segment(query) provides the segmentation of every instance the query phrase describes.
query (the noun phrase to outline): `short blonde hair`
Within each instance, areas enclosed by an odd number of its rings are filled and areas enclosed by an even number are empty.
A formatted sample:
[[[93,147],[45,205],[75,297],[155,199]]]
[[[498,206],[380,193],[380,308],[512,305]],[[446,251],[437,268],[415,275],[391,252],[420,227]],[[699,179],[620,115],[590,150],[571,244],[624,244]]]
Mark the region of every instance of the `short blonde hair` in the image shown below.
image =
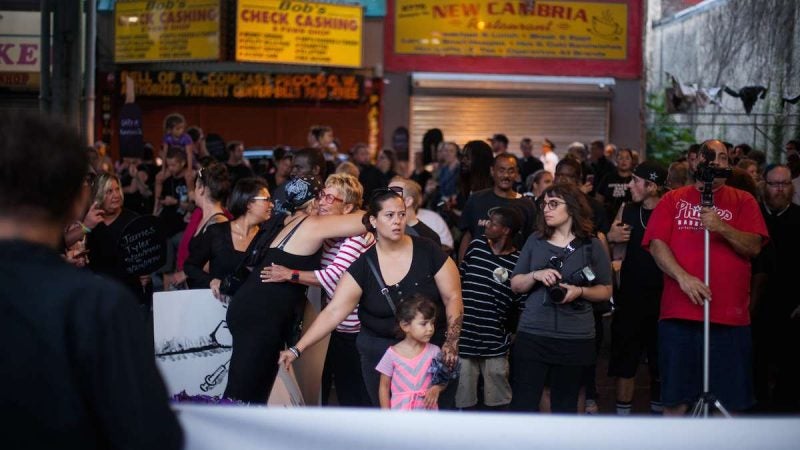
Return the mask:
[[[325,187],[333,187],[339,189],[343,195],[345,204],[353,204],[357,209],[361,207],[363,195],[363,187],[356,177],[345,173],[336,173],[328,176],[326,180]]]
[[[119,178],[114,174],[108,173],[104,173],[99,175],[94,184],[93,201],[99,205],[102,205],[105,199],[106,193],[108,186],[112,181],[116,181],[120,189],[121,200],[124,202],[124,193],[122,190],[122,185]]]

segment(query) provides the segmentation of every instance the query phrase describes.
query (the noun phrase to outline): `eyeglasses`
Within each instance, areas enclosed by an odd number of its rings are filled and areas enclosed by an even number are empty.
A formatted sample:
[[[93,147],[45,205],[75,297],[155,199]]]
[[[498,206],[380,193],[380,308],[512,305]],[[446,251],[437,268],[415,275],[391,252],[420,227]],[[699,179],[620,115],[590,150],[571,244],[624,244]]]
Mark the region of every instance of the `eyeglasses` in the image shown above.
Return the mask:
[[[767,181],[766,183],[769,187],[776,188],[780,187],[781,188],[785,188],[789,187],[792,183],[788,181],[778,182],[779,181],[771,182]]]
[[[261,200],[266,201],[271,203],[273,201],[271,197],[267,196],[254,196],[256,197],[252,197],[253,202],[254,201],[257,200]]]
[[[398,186],[388,186],[390,187],[374,188],[372,194],[372,200],[380,196],[387,194],[392,194],[400,196],[402,199],[403,195],[403,188]]]
[[[332,194],[326,193],[324,191],[320,191],[317,197],[320,202],[329,203],[329,204],[333,203],[337,201],[342,202],[344,202],[344,199],[340,198],[337,197]]]
[[[543,202],[542,208],[545,210],[554,210],[559,207],[558,206],[562,204],[566,204],[566,202],[562,201],[552,200],[550,200],[546,202]]]
[[[84,180],[87,184],[88,186],[93,187],[97,176],[96,174],[92,172],[88,172],[85,176]]]

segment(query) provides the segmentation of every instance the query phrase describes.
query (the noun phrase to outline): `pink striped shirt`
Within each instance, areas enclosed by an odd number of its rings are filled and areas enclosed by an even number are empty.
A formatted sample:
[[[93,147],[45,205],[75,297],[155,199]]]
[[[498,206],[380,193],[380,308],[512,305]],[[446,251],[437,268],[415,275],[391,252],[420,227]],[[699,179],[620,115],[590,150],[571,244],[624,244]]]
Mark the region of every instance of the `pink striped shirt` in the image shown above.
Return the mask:
[[[393,346],[388,349],[376,367],[377,371],[391,378],[391,398],[390,403],[391,409],[409,410],[418,409],[425,409],[424,403],[425,395],[432,382],[432,374],[427,373],[433,359],[441,351],[438,346],[428,343],[424,349],[416,356],[412,358],[405,358],[396,351]]]
[[[332,298],[337,285],[342,276],[356,259],[374,244],[375,240],[371,233],[366,233],[362,235],[343,239],[328,239],[324,241],[321,262],[323,268],[314,272],[317,279],[324,290],[328,299]],[[358,308],[357,306],[335,330],[345,333],[356,333],[360,331],[360,322],[358,318]]]

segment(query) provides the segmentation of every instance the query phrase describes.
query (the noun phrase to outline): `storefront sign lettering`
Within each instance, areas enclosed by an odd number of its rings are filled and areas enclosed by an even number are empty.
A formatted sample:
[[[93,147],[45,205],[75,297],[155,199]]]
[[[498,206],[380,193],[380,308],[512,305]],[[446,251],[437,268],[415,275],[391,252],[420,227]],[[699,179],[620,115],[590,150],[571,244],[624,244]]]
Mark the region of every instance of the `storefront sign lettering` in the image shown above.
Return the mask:
[[[218,59],[220,54],[220,0],[182,0],[146,1],[130,0],[117,2],[115,12],[115,62],[133,62],[183,60],[209,60]]]
[[[394,48],[397,54],[452,56],[623,60],[627,58],[628,6],[626,2],[524,2],[505,2],[490,0],[475,0],[467,2],[454,2],[450,0],[396,0]]]
[[[363,100],[364,81],[362,76],[333,74],[276,74],[254,73],[211,73],[162,71],[158,72],[140,71],[122,71],[118,79],[130,77],[134,80],[136,97],[193,97],[239,99],[346,102],[358,102]],[[124,85],[119,92],[124,96]]]
[[[306,2],[287,0],[250,0],[237,2],[237,10],[236,61],[242,61],[353,67],[361,67],[361,61],[363,30],[363,11],[361,6]]]

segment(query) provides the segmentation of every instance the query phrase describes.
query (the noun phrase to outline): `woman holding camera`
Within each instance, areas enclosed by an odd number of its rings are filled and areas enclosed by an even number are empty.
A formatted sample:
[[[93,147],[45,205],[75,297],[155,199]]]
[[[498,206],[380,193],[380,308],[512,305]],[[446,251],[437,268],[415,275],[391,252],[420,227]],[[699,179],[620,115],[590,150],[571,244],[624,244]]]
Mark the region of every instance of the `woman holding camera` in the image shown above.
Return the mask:
[[[550,385],[552,411],[558,413],[576,413],[583,367],[594,363],[596,357],[594,316],[591,302],[607,301],[612,295],[611,267],[608,255],[600,241],[592,235],[592,211],[584,195],[576,185],[560,183],[545,189],[542,201],[542,212],[538,217],[538,231],[529,237],[522,251],[511,280],[512,290],[516,293],[529,293],[520,319],[517,336],[512,349],[513,366],[512,401],[509,409],[520,411],[538,411],[540,398],[547,379]]]

